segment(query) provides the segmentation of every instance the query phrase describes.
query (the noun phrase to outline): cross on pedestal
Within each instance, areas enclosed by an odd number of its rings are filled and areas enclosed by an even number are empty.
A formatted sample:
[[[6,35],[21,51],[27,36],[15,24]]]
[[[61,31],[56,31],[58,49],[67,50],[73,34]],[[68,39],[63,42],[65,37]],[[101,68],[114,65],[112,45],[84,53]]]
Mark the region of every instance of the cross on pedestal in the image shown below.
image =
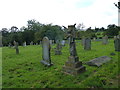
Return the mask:
[[[67,34],[68,38],[69,36],[70,42],[70,46],[69,44],[70,48],[69,49],[70,53],[70,57],[69,55],[68,60],[63,67],[64,74],[65,73],[73,75],[76,75],[85,71],[86,69],[83,65],[82,67],[82,62],[79,61],[79,57],[77,55],[75,41],[75,26],[76,24],[73,25],[69,25],[67,31],[68,29]]]

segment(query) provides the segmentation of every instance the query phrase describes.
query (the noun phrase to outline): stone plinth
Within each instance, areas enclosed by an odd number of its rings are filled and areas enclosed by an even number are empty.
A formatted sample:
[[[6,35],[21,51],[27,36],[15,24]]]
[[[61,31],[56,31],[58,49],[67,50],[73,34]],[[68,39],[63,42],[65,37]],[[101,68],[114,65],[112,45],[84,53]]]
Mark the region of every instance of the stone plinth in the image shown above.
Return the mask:
[[[82,67],[82,62],[79,61],[79,57],[75,56],[70,56],[69,55],[68,60],[63,67],[63,71],[68,74],[76,75],[81,73],[85,71],[86,69],[83,65]]]

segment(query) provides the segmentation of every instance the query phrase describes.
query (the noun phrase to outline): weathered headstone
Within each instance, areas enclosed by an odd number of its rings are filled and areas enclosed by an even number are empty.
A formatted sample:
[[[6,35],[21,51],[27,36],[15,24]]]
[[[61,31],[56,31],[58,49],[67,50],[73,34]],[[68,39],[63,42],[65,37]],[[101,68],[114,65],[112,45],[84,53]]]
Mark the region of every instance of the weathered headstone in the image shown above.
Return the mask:
[[[38,43],[35,44],[38,45]]]
[[[57,44],[55,52],[55,55],[61,55],[62,54],[61,49],[60,40],[57,40]]]
[[[85,63],[91,66],[95,66],[99,67],[103,64],[111,60],[111,58],[107,56],[103,56],[96,58]]]
[[[65,40],[62,40],[61,42],[62,46],[65,46]]]
[[[52,65],[51,61],[50,52],[50,42],[48,38],[49,37],[44,37],[42,41],[42,55],[43,61],[42,59],[41,63],[47,66],[51,66]]]
[[[79,74],[85,71],[86,69],[83,65],[82,67],[82,62],[79,61],[79,57],[77,55],[75,41],[75,32],[74,28],[75,30],[75,25],[69,25],[68,28],[68,35],[70,39],[70,57],[69,55],[68,60],[63,67],[64,74],[65,73],[75,75]]]
[[[54,44],[54,40],[52,40],[52,44]]]
[[[96,41],[96,38],[94,36],[93,41]]]
[[[106,34],[102,39],[102,44],[104,44],[104,45],[108,44],[108,36]]]
[[[26,46],[26,42],[25,43],[24,41],[23,46]]]
[[[14,45],[16,50],[16,54],[19,54],[18,42],[14,41]]]
[[[89,38],[85,38],[84,46],[84,50],[91,50],[91,39]]]
[[[52,44],[52,40],[49,40],[50,44],[51,46]]]
[[[101,38],[97,37],[96,41],[100,41],[100,39]]]
[[[32,42],[31,40],[30,45],[33,45],[33,41]]]
[[[12,44],[10,42],[8,46],[10,49],[12,46]]]
[[[114,36],[114,41],[117,37],[118,36]]]
[[[82,46],[84,46],[85,42],[85,37],[83,35],[81,42]]]
[[[117,36],[114,41],[115,52],[116,51],[120,51],[120,36]]]

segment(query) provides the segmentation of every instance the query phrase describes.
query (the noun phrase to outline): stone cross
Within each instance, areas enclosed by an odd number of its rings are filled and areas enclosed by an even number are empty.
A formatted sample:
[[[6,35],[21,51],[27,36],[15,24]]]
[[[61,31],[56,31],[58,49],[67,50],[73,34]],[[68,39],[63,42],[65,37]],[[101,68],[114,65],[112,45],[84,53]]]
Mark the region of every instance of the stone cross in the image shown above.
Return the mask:
[[[104,45],[108,44],[108,36],[106,34],[102,39],[102,44],[104,44]]]
[[[120,53],[120,36],[119,35],[114,39],[114,43],[115,51],[119,51]]]
[[[19,54],[18,42],[14,41],[14,45],[16,50],[16,54]]]
[[[85,38],[84,49],[85,50],[91,50],[91,39],[89,38]]]
[[[42,59],[41,63],[47,66],[51,66],[52,65],[51,61],[50,52],[50,42],[48,38],[49,37],[44,37],[42,41],[42,55],[43,61]]]
[[[79,61],[79,57],[77,55],[75,41],[75,24],[73,25],[69,25],[68,28],[68,36],[70,40],[70,46],[69,44],[70,48],[69,49],[70,53],[70,57],[69,55],[68,60],[63,67],[64,74],[65,73],[75,75],[76,75],[84,71],[85,71],[86,68],[83,66],[82,67],[82,62]]]

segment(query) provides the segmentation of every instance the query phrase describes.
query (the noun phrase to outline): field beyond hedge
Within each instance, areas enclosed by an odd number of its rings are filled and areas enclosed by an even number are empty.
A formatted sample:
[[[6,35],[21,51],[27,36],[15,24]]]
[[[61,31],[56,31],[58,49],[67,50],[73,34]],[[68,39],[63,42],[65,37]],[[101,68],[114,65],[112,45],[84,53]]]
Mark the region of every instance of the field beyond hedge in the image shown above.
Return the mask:
[[[25,47],[19,46],[20,54],[15,54],[15,49],[11,48],[5,47],[2,48],[2,87],[5,88],[99,88],[97,87],[106,88],[117,88],[118,86],[118,79],[120,79],[120,73],[118,73],[118,56],[120,53],[114,51],[114,45],[113,40],[109,40],[109,44],[105,45],[102,45],[101,41],[92,41],[92,46],[91,50],[88,51],[83,49],[83,47],[80,42],[77,42],[78,40],[77,40],[76,43],[77,53],[80,61],[82,61],[87,70],[83,73],[76,76],[68,75],[67,75],[62,72],[62,68],[66,61],[68,61],[69,51],[69,47],[67,43],[66,46],[62,48],[62,55],[55,55],[53,47],[54,49],[56,46],[57,45],[52,45],[51,52],[51,60],[54,65],[50,67],[46,67],[39,62],[42,60],[42,49],[41,45],[33,45],[31,46],[29,45]],[[98,67],[93,66],[89,66],[84,63],[95,58],[99,57],[101,56],[108,56],[112,58],[112,60],[98,68]],[[114,53],[117,55],[110,55],[110,53]]]

